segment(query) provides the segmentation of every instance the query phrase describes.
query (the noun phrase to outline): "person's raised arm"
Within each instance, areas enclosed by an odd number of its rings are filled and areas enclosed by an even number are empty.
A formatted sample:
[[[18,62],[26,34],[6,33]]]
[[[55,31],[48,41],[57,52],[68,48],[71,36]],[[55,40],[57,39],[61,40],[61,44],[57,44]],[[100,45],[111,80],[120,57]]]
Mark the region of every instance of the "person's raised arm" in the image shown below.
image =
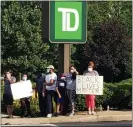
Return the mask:
[[[75,70],[74,70],[77,76],[79,73],[75,68]]]

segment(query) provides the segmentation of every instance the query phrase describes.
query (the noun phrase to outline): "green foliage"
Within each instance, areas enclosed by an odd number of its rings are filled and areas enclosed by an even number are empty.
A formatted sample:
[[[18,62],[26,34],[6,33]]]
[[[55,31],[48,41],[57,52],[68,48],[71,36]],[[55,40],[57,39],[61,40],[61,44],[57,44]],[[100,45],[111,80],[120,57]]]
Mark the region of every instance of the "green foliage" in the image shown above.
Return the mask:
[[[104,83],[104,90],[103,95],[99,96],[96,96],[96,105],[97,109],[101,104],[105,110],[109,104],[110,108],[125,109],[131,109],[132,107],[132,79],[127,79],[129,80],[124,80],[118,83]],[[78,111],[82,111],[87,110],[85,102],[85,95],[77,95],[76,102],[76,110]],[[37,117],[39,114],[39,108],[38,99],[36,99],[32,97],[31,100],[31,105],[32,117]],[[14,109],[14,114],[16,115],[20,115],[20,110],[21,112],[20,106],[20,102],[19,100],[15,100],[13,105]],[[3,113],[3,111],[7,112],[6,111],[2,100],[1,107]],[[54,108],[56,107],[54,103]],[[3,92],[3,87],[2,90]]]
[[[118,83],[104,83],[104,91],[103,95],[99,96],[96,96],[96,105],[97,109],[101,104],[105,110],[106,109],[108,104],[111,108],[124,109],[131,109],[132,107],[132,79],[127,79],[129,80],[124,80]],[[83,95],[77,95],[76,106],[76,108],[78,111],[82,111],[86,110],[85,100],[85,96]]]
[[[110,105],[110,107],[121,109],[133,108],[131,107],[132,91],[132,80],[130,79],[126,80],[124,80],[118,83],[104,84],[104,94],[103,96],[97,96],[97,106],[101,105],[100,104],[104,106]],[[103,97],[104,96],[104,99]]]
[[[80,72],[81,75],[86,69],[88,64],[89,59],[90,60],[94,60],[94,61],[98,67],[98,71],[103,75],[105,76],[105,81],[108,82],[115,82],[130,78],[131,78],[131,43],[132,25],[131,21],[132,17],[131,15],[132,9],[132,2],[130,1],[99,1],[101,2],[95,1],[88,1],[88,14],[87,27],[88,33],[87,40],[87,44],[81,45],[74,44],[72,49],[74,49],[71,55],[72,62],[73,60],[75,64],[75,65]],[[100,26],[102,30],[95,30],[99,28]],[[110,23],[114,21],[114,25]]]
[[[86,109],[85,99],[85,95],[77,95],[76,100],[76,109],[77,111],[81,111]]]
[[[2,51],[1,53],[2,57],[1,61],[2,73],[3,73],[5,69],[11,69],[16,72],[16,76],[20,72],[28,72],[28,75],[30,75],[30,78],[33,78],[33,73],[39,70],[45,71],[45,67],[49,64],[53,64],[58,71],[58,44],[54,44],[48,43],[42,41],[42,10],[39,2],[27,1],[1,1],[1,15],[2,23],[1,27],[2,35],[1,33],[2,43]],[[113,21],[115,20],[120,22],[127,30],[130,36],[132,32],[132,25],[131,21],[132,17],[131,15],[132,7],[132,2],[130,1],[88,1],[87,3],[88,7],[88,11],[87,28],[88,29],[87,33],[87,42],[95,42],[93,37],[95,28],[104,22]],[[71,63],[76,65],[78,71],[82,74],[86,68],[86,64],[90,58],[84,58],[84,49],[85,45],[79,45],[75,44],[77,45],[72,45],[71,52]],[[115,78],[122,79],[131,77],[131,59],[124,63],[124,76],[126,77],[121,76]],[[99,59],[96,58],[96,62],[99,63]],[[111,68],[110,69],[111,71],[115,71]],[[94,53],[92,57],[95,57]],[[131,53],[128,55],[131,56]],[[127,59],[129,58],[127,55]]]
[[[42,7],[38,6],[38,2],[28,1],[3,1],[1,2],[1,6],[2,14],[1,12],[2,26],[1,30],[2,32],[2,57],[1,61],[2,69],[2,73],[3,73],[5,69],[11,69],[16,72],[17,76],[19,72],[23,73],[24,72],[28,72],[28,76],[35,72],[39,70],[41,70],[45,71],[46,66],[49,64],[54,64],[57,68],[57,61],[55,64],[55,60],[56,62],[58,58],[58,45],[53,45],[46,43],[45,44],[42,40],[42,13],[41,8]]]
[[[32,112],[31,113],[31,117],[35,117],[39,116],[39,108],[38,104],[39,106],[38,99],[33,99],[32,97],[30,103],[31,106],[30,107]],[[17,100],[15,101],[14,102],[13,107],[14,111],[14,115],[18,115],[19,117],[21,114],[21,110],[20,106],[21,108],[20,101],[21,100]]]
[[[121,79],[126,79],[130,77],[132,76],[130,75],[132,74],[128,74],[126,68],[131,61],[130,62],[131,44],[131,38],[128,34],[125,27],[118,21],[114,20],[115,21],[110,21],[103,23],[95,28],[93,32],[93,42],[95,43],[89,43],[84,46],[84,51],[83,53],[84,57],[84,61],[86,61],[86,62],[82,63],[87,65],[87,60],[87,59],[95,61],[97,68],[98,72],[102,75],[104,75],[104,78],[106,82],[117,82],[123,80]],[[128,77],[126,76],[129,75],[131,76]]]

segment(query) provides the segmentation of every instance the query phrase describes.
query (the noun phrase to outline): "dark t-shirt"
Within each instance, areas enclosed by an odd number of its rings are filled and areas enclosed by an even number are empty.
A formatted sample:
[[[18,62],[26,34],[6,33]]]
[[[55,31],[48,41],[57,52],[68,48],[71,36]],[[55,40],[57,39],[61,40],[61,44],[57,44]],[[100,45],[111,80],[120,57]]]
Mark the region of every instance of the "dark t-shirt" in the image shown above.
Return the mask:
[[[43,83],[45,82],[45,78],[43,77],[39,77],[41,78],[37,78],[35,82],[36,82],[36,87],[38,92],[41,93],[42,93],[43,87]]]
[[[66,82],[61,80],[59,82],[58,80],[56,87],[58,88],[59,92],[61,95],[62,96],[64,97],[65,95],[66,86]]]

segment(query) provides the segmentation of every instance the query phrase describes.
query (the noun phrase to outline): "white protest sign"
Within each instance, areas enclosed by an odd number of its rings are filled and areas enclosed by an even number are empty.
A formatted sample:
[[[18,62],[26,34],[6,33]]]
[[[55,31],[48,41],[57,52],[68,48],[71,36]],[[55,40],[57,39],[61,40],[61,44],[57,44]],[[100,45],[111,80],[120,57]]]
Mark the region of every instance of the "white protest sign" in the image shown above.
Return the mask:
[[[89,76],[77,75],[76,80],[76,94],[88,94],[99,95],[103,95],[103,76]]]
[[[33,95],[32,84],[30,80],[26,80],[28,81],[22,81],[12,84],[11,83],[11,88],[14,101],[15,100],[26,97],[29,97]]]

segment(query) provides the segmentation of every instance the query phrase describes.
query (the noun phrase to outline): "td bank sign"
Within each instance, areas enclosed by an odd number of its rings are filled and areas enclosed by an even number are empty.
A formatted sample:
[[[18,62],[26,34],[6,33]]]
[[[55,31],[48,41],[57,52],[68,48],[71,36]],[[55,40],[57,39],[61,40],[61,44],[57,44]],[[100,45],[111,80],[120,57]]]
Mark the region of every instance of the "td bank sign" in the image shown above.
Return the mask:
[[[50,39],[51,43],[85,43],[86,41],[87,26],[86,15],[86,4],[85,0],[84,2],[79,1],[79,2],[61,1],[51,1],[50,4],[50,17],[49,15],[50,21],[49,27],[50,29]]]

